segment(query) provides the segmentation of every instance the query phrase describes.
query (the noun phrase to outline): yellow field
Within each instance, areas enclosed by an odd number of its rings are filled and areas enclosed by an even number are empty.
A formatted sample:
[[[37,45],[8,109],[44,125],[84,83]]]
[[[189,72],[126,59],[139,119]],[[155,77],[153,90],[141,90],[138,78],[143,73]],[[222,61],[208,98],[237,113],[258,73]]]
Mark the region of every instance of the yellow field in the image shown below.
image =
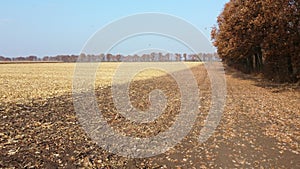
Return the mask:
[[[0,67],[0,102],[4,103],[7,102],[19,102],[21,103],[33,99],[45,99],[51,97],[56,97],[68,93],[72,92],[72,85],[74,72],[76,63],[36,63],[38,64],[31,63],[33,64],[1,64]],[[101,63],[100,67],[97,71],[95,86],[97,87],[101,86],[110,85],[114,72],[115,74],[116,69],[121,63]],[[122,63],[124,67],[122,67],[126,69],[130,69],[134,66],[148,66],[160,64],[171,67],[177,72],[180,68],[173,67],[174,63]],[[147,79],[148,78],[160,76],[164,74],[162,71],[156,70],[150,70],[142,72],[136,76],[135,80]],[[187,65],[193,67],[202,63],[197,62],[192,63],[187,63]],[[85,62],[80,64],[86,64]]]

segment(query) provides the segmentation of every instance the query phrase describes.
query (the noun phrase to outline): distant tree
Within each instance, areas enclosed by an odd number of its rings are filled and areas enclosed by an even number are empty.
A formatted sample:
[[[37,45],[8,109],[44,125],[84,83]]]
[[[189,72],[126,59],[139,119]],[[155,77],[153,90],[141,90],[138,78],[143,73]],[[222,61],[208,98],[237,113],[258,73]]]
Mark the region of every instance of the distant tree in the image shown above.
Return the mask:
[[[106,54],[106,61],[110,62],[112,58],[112,54]]]
[[[187,61],[187,54],[185,53],[184,52],[183,57],[184,61]]]
[[[3,57],[5,56],[0,56],[0,61],[11,61],[11,58]]]
[[[26,61],[26,58],[21,56],[19,57],[14,58],[14,61]]]
[[[85,62],[87,62],[87,60],[88,62],[87,57],[85,53],[81,53],[79,56],[79,60]]]
[[[25,59],[28,61],[37,61],[37,56],[29,56]]]

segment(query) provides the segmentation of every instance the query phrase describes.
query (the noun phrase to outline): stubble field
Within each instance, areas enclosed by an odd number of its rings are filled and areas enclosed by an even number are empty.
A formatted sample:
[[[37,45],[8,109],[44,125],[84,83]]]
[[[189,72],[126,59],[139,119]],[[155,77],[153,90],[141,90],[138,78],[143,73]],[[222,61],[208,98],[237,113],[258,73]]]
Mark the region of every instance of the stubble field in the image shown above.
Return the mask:
[[[300,96],[299,87],[286,85],[276,85],[257,78],[247,76],[230,69],[226,69],[227,93],[226,105],[220,124],[212,137],[205,143],[198,143],[198,136],[210,107],[211,100],[210,81],[204,66],[200,63],[188,63],[196,79],[201,95],[200,99],[201,105],[198,116],[192,130],[184,140],[165,153],[151,158],[133,159],[122,157],[111,153],[101,148],[92,140],[88,136],[81,127],[74,110],[72,92],[73,73],[76,65],[72,63],[42,63],[38,64],[0,64],[0,71],[0,168],[7,168],[68,168],[184,168],[248,168],[252,167],[275,168],[299,168],[300,116]],[[168,98],[167,105],[164,113],[153,123],[137,125],[120,116],[113,105],[112,96],[110,89],[113,75],[120,63],[102,63],[96,74],[95,88],[98,104],[109,124],[116,130],[128,136],[145,138],[156,135],[171,126],[180,108],[180,95],[175,81],[167,74],[158,70],[146,70],[135,76],[130,86],[130,97],[133,106],[141,110],[146,110],[149,106],[148,94],[154,89],[161,89]],[[142,64],[162,64],[169,67],[173,63],[125,63],[128,68]],[[173,71],[181,71],[175,67]]]

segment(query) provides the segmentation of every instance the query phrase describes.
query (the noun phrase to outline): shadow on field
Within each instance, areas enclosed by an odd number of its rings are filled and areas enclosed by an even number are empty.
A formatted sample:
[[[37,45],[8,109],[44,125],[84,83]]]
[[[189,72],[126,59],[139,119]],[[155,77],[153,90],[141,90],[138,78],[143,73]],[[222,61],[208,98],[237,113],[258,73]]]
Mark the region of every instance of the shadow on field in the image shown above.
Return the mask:
[[[255,86],[267,89],[269,89],[273,92],[276,93],[278,93],[291,90],[295,90],[300,91],[300,82],[296,83],[277,83],[270,80],[264,78],[262,74],[246,74],[239,71],[226,65],[224,65],[226,74],[229,75],[234,78],[242,80],[249,80],[253,81]]]

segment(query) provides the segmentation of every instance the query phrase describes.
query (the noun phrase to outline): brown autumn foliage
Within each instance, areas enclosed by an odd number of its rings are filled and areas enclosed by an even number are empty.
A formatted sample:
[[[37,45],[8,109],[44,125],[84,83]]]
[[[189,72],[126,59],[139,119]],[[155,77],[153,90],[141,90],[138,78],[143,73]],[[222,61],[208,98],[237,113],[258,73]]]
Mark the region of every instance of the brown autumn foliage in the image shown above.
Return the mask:
[[[285,82],[296,81],[300,79],[300,43],[299,0],[230,0],[225,6],[223,11],[218,18],[218,27],[214,27],[211,33],[214,44],[218,49],[219,56],[229,65],[246,73],[257,72],[261,72],[268,78],[280,82]]]

